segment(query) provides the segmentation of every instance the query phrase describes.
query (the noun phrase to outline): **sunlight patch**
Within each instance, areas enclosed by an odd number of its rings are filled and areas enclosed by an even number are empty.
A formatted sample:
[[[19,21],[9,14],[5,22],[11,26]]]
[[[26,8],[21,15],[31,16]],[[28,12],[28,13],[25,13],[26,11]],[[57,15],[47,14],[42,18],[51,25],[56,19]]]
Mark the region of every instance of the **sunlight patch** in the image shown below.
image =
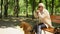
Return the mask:
[[[17,27],[15,28],[10,27],[6,28],[2,29],[4,28],[0,28],[0,34],[24,34],[24,32],[22,28]]]

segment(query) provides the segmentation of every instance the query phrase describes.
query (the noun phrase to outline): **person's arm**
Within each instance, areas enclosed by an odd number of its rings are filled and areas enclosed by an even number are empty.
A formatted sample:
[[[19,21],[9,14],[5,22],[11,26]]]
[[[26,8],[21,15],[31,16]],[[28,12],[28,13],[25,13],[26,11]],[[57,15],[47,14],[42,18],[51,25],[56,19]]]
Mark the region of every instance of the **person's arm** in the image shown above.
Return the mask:
[[[42,13],[44,14],[39,13],[38,16],[43,19],[47,17],[47,13],[45,12]]]
[[[49,17],[46,16],[49,16],[49,12],[45,11],[47,12],[42,13],[44,14],[39,13],[39,17],[43,19],[41,20],[46,20],[44,19]],[[48,25],[48,27],[53,27],[48,23],[44,23]]]
[[[38,11],[37,13],[38,9],[35,13],[34,11],[34,17],[36,18],[40,17],[38,15]]]
[[[39,13],[39,17],[42,18],[46,17],[46,15],[45,14],[41,15],[41,13]]]

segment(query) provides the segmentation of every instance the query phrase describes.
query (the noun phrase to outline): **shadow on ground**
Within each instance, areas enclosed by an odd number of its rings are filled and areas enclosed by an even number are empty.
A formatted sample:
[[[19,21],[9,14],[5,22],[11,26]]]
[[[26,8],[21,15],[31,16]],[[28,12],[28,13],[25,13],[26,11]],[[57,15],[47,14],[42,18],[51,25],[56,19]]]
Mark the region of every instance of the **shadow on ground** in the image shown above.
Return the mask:
[[[27,22],[33,26],[38,22],[40,22],[36,19],[35,19],[24,17],[17,17],[19,18],[15,17],[8,17],[10,18],[6,18],[0,19],[0,28],[5,28],[10,27],[19,26],[21,22],[20,21],[21,19]],[[60,24],[52,23],[54,27],[58,27],[59,26],[60,28]]]
[[[11,17],[7,18],[4,18],[0,19],[0,28],[5,28],[10,27],[19,26],[21,22],[20,21],[21,19],[27,22],[33,26],[37,21],[32,19],[32,18],[20,17],[16,18],[18,17]]]

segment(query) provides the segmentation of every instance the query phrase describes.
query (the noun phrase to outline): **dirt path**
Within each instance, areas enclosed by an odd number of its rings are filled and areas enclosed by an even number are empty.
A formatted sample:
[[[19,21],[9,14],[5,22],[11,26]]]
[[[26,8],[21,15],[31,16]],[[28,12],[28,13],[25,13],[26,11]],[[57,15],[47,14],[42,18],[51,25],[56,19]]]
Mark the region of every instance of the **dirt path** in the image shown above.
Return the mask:
[[[24,32],[22,28],[17,27],[13,28],[14,27],[9,27],[7,28],[0,28],[0,34],[24,34]]]
[[[20,26],[14,26],[16,27],[12,27],[4,28],[0,28],[0,34],[24,34],[23,28],[18,27]],[[46,31],[44,32],[42,29],[42,34],[46,34],[44,33],[49,34],[54,34]]]
[[[31,18],[17,18],[12,17],[12,18],[3,19],[1,20],[0,18],[0,34],[24,34],[24,33],[23,29],[19,27],[20,23],[20,20],[22,19],[26,21],[32,25],[33,27],[35,23],[38,22],[36,19],[32,20]],[[53,34],[51,33],[46,31],[47,33],[48,34]]]

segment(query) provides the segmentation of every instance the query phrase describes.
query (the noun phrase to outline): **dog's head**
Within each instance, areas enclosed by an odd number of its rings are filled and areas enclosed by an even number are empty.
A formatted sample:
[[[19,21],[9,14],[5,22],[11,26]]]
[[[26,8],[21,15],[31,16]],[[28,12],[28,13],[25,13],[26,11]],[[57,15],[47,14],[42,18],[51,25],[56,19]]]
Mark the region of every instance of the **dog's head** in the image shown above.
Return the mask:
[[[20,28],[24,28],[25,26],[25,22],[22,21],[20,24]]]
[[[55,34],[60,34],[60,28],[57,28],[56,26],[55,30]]]

